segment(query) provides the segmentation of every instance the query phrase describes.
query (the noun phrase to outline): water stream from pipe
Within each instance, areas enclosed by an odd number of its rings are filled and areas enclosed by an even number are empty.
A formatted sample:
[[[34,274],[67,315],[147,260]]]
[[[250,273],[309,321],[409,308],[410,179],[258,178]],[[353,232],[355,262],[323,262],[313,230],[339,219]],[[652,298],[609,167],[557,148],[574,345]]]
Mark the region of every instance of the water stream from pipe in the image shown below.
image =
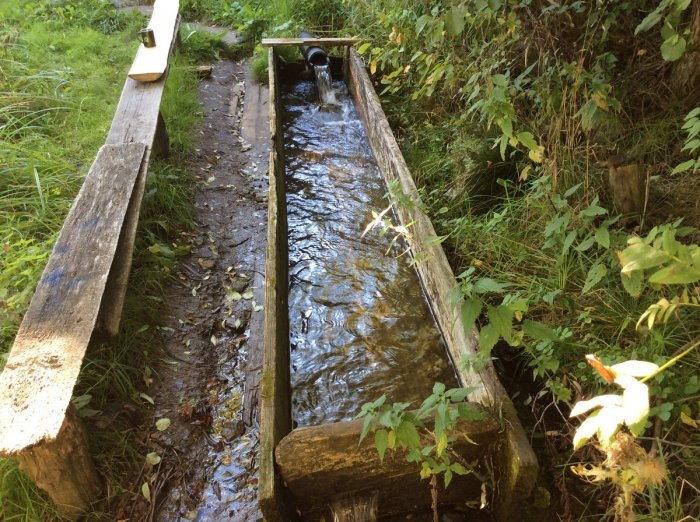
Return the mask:
[[[435,380],[456,387],[456,378],[410,259],[407,255],[400,256],[406,246],[397,243],[386,254],[391,238],[374,233],[361,238],[362,231],[372,219],[372,211],[379,212],[388,205],[385,186],[351,99],[344,84],[335,81],[330,87],[336,91],[338,105],[319,107],[315,83],[308,81],[291,85],[283,92],[289,243],[289,305],[291,354],[292,412],[295,425],[306,426],[353,419],[362,404],[386,394],[388,401],[413,402],[415,407],[429,394]]]
[[[319,93],[319,97],[323,105],[338,105],[338,102],[335,91],[332,84],[332,79],[329,65],[314,65],[314,72]]]

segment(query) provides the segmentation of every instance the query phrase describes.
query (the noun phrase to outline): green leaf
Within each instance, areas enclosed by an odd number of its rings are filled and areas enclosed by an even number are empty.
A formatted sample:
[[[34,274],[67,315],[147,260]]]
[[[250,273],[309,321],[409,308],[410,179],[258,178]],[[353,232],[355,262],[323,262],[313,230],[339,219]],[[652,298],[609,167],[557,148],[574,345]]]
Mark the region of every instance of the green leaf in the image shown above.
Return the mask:
[[[526,319],[523,323],[522,328],[525,334],[536,340],[556,341],[558,339],[558,335],[556,331],[547,325],[533,320]]]
[[[460,4],[452,7],[445,15],[445,27],[448,33],[451,36],[455,37],[460,35],[464,29],[466,23],[465,19],[468,9],[466,5]]]
[[[537,148],[538,144],[531,132],[521,132],[516,135],[519,142],[523,144],[526,147],[531,150],[535,150]]]
[[[638,270],[653,268],[670,260],[671,256],[667,253],[644,243],[636,243],[626,248],[621,252],[617,253],[619,261],[622,266],[622,273],[625,274]]]
[[[469,334],[481,312],[483,305],[482,301],[479,299],[468,299],[463,302],[460,313],[465,333]]]
[[[700,280],[700,268],[695,267],[681,263],[674,263],[653,273],[649,278],[650,283],[671,285],[669,284],[689,284],[694,283]]]
[[[451,482],[453,475],[452,471],[449,469],[447,469],[444,474],[444,487],[447,488]]]
[[[642,32],[647,31],[659,23],[663,18],[659,7],[657,9],[648,14],[635,29],[634,34],[637,35]]]
[[[435,448],[436,454],[438,458],[442,456],[448,445],[448,441],[447,434],[443,431],[440,435]]]
[[[388,446],[388,431],[384,429],[380,429],[375,432],[375,446],[379,455],[381,463],[383,461],[385,453]]]
[[[512,339],[513,327],[513,311],[506,305],[500,305],[495,307],[489,307],[487,314],[491,325],[493,325],[500,336],[509,343]]]
[[[420,446],[420,438],[415,425],[407,421],[402,421],[396,429],[397,442],[403,447],[408,448],[415,448]]]
[[[661,53],[664,60],[669,61],[676,61],[681,58],[685,51],[687,43],[685,39],[677,33],[663,42],[661,46]]]
[[[585,294],[598,284],[607,273],[607,267],[600,263],[596,262],[590,269],[587,275],[587,277],[581,292],[582,295]]]
[[[474,284],[473,290],[478,294],[482,294],[488,292],[501,293],[505,291],[510,285],[506,283],[501,283],[493,279],[489,278],[482,278],[477,280]]]
[[[621,273],[621,281],[623,286],[628,293],[633,297],[639,297],[641,293],[644,286],[644,276],[642,270],[637,270],[626,274]]]
[[[372,424],[373,418],[374,417],[369,415],[364,418],[363,426],[358,444],[358,446],[360,445],[365,438],[369,431]]]
[[[165,431],[171,424],[171,422],[169,418],[161,418],[156,421],[155,426],[158,431]]]
[[[361,45],[357,48],[357,52],[361,55],[365,53],[369,48],[371,45],[372,44],[368,42]]]
[[[487,324],[480,329],[479,334],[479,342],[481,353],[489,353],[500,337],[497,328],[491,324]]]
[[[161,462],[161,457],[155,452],[151,452],[146,455],[146,464],[149,468],[150,467],[154,466]]]
[[[439,382],[435,382],[432,390],[432,394],[439,395],[444,393],[446,388],[444,384]]]
[[[596,230],[595,235],[595,239],[599,246],[603,248],[610,248],[610,238],[609,231],[606,226],[601,226]]]
[[[141,487],[141,491],[143,496],[149,503],[151,500],[151,494],[149,484],[146,482],[144,482]]]

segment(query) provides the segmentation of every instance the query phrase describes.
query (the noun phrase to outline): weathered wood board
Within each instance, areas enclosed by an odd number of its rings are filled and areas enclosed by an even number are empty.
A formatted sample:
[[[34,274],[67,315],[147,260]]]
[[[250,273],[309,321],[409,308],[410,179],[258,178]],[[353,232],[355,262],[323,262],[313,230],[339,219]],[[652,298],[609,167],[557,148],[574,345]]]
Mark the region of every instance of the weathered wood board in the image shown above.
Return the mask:
[[[354,45],[362,40],[356,38],[351,38],[263,38],[261,43],[263,47],[291,46],[314,45],[321,45],[330,47],[335,46],[345,46]]]
[[[437,235],[428,216],[423,213],[419,194],[367,74],[362,59],[355,49],[348,48],[346,54],[348,83],[375,157],[387,185],[398,181],[403,195],[414,201],[414,206],[394,205],[402,225],[410,228],[410,245],[421,281],[453,361],[459,363],[462,357],[479,354],[478,333],[473,326],[468,332],[461,318],[461,302],[456,307],[450,298],[456,286],[456,280],[441,246],[434,241]],[[499,483],[496,505],[498,519],[508,518],[512,505],[526,498],[534,486],[538,470],[538,463],[512,403],[500,382],[492,365],[488,364],[481,372],[467,371],[456,363],[457,370],[462,386],[475,388],[469,399],[501,412],[506,422],[505,436],[497,453],[496,473]]]
[[[96,322],[102,298],[132,194],[135,180],[143,169],[146,147],[140,143],[103,146],[100,150],[68,215],[20,328],[0,379],[0,455],[12,455],[42,442],[54,440],[61,428],[86,349]]]
[[[167,71],[157,81],[144,83],[127,77],[106,140],[106,144],[142,143],[147,147],[145,165],[149,163],[151,151],[164,153],[167,148],[167,135],[164,122],[160,114],[160,108],[167,76]],[[96,329],[111,337],[117,333],[120,322],[131,266],[140,208],[145,188],[146,168],[136,181],[131,205],[127,213],[113,268],[107,285],[103,308],[100,313]],[[172,40],[170,52],[176,43]],[[175,23],[179,27],[179,17]]]
[[[167,69],[170,51],[177,29],[177,21],[179,6],[179,0],[156,0],[153,7],[153,13],[147,28],[152,29],[155,37],[155,47],[146,47],[143,43],[139,46],[136,57],[129,71],[128,76],[136,81],[149,82],[160,79]]]
[[[276,460],[284,483],[294,496],[296,511],[301,512],[303,520],[320,520],[324,506],[338,495],[360,497],[367,493],[378,492],[378,517],[406,514],[417,507],[424,509],[431,504],[429,481],[420,479],[419,472],[420,466],[406,461],[404,452],[387,451],[383,463],[379,460],[372,436],[367,437],[362,444],[358,443],[363,424],[361,420],[333,423],[317,426],[298,428],[282,439],[276,449]],[[456,429],[454,449],[468,462],[476,462],[491,450],[498,437],[500,425],[496,418],[492,417],[479,421],[461,422]],[[439,501],[447,505],[454,504],[463,505],[466,500],[477,501],[481,494],[481,482],[474,475],[454,476],[454,483],[446,490],[440,491]]]

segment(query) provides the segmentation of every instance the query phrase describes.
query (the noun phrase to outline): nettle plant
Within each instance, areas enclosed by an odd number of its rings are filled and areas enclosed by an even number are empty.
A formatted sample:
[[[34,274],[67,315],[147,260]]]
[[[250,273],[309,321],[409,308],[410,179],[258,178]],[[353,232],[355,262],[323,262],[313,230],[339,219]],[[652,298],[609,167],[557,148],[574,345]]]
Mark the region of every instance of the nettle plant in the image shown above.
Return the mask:
[[[458,454],[452,448],[457,436],[466,437],[465,433],[455,431],[459,420],[484,420],[486,414],[475,405],[464,401],[473,390],[469,388],[447,388],[443,383],[435,383],[432,392],[423,402],[417,410],[410,410],[411,404],[404,402],[387,403],[385,394],[372,402],[365,403],[356,418],[364,418],[360,439],[360,444],[370,432],[374,432],[374,441],[379,457],[382,463],[387,450],[402,450],[407,461],[415,463],[420,467],[420,475],[422,479],[430,478],[433,495],[433,510],[437,510],[437,477],[442,475],[446,489],[455,475],[473,474],[485,484],[490,484],[489,480],[478,473]]]
[[[700,336],[689,341],[660,366],[648,361],[630,360],[608,366],[594,354],[586,355],[587,360],[604,380],[616,386],[619,392],[601,395],[575,403],[570,417],[587,416],[574,433],[574,451],[595,438],[606,458],[600,465],[574,466],[574,472],[595,482],[610,480],[621,491],[615,507],[619,520],[634,520],[634,494],[661,483],[666,474],[665,466],[654,450],[647,452],[635,440],[648,429],[651,414],[649,382],[700,347]],[[640,297],[646,286],[672,294],[650,305],[640,317],[636,326],[650,330],[675,318],[679,319],[681,310],[697,320],[700,309],[700,296],[696,285],[700,280],[700,247],[694,244],[688,245],[680,243],[676,237],[689,233],[692,229],[680,228],[680,221],[654,228],[643,238],[634,236],[629,239],[627,247],[617,254],[620,265],[623,285],[632,296]],[[692,410],[680,410],[679,419],[683,423],[697,428]],[[670,419],[670,411],[657,414],[657,422]],[[685,387],[693,384],[691,378]],[[694,380],[697,392],[697,375]]]

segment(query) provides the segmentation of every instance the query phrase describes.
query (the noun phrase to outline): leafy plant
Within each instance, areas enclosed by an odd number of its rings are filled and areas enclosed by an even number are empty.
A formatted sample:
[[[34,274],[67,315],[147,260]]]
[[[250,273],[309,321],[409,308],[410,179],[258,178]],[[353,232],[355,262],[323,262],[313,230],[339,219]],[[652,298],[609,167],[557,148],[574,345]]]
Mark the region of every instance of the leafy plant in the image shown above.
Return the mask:
[[[420,475],[422,479],[431,478],[431,486],[434,492],[434,502],[433,509],[436,510],[436,477],[442,473],[445,488],[449,486],[454,475],[476,474],[483,483],[487,480],[481,476],[450,447],[456,438],[455,430],[460,419],[469,420],[482,420],[485,414],[476,406],[465,401],[471,390],[467,388],[455,388],[447,389],[443,383],[435,383],[431,394],[423,402],[418,410],[409,410],[410,403],[397,402],[392,404],[387,404],[385,394],[372,402],[364,404],[356,418],[363,418],[364,422],[360,437],[360,444],[370,432],[374,432],[374,441],[380,460],[383,460],[387,450],[403,450],[407,461],[416,463],[420,468]]]
[[[700,107],[696,107],[687,114],[684,118],[685,122],[682,128],[687,134],[686,140],[682,148],[683,151],[687,151],[692,156],[697,156],[680,164],[673,169],[672,173],[675,174],[687,171],[700,171]]]

